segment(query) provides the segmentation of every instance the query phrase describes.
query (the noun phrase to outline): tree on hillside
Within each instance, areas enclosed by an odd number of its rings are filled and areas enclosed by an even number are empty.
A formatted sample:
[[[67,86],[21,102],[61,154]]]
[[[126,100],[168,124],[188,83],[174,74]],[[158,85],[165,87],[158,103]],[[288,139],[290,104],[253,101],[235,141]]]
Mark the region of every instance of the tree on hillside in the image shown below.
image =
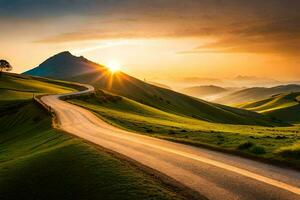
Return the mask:
[[[12,70],[12,66],[10,65],[8,61],[4,60],[0,60],[0,73],[2,73],[4,71],[11,71]]]

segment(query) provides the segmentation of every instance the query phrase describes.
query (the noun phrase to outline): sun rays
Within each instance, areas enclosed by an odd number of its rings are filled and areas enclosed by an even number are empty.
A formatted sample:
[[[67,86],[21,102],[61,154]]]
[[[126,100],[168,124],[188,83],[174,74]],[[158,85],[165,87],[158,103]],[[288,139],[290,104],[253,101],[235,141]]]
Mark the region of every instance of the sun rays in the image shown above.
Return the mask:
[[[109,61],[105,66],[107,67],[109,71],[113,74],[120,71],[121,69],[121,64],[117,61]]]

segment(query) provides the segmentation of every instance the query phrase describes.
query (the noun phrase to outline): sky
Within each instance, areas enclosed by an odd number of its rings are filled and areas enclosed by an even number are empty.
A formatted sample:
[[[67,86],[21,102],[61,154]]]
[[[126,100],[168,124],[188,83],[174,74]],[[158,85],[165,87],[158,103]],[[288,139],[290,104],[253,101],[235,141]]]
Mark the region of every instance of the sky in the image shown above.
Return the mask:
[[[300,0],[271,0],[267,1],[255,0],[146,0],[50,0],[0,0],[0,22],[1,26],[0,37],[0,58],[8,60],[14,66],[14,72],[20,73],[36,66],[52,55],[67,50],[76,55],[81,55],[102,65],[111,62],[118,62],[122,66],[122,70],[141,79],[154,80],[160,80],[215,79],[221,79],[239,76],[252,76],[270,78],[280,80],[299,80],[300,70]]]

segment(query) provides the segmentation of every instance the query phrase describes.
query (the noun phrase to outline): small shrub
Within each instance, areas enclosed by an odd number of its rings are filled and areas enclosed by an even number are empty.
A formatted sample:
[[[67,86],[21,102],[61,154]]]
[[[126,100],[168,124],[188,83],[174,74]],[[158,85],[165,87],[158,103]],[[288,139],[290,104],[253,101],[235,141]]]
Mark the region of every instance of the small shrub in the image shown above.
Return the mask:
[[[265,148],[262,146],[254,145],[254,146],[250,148],[250,152],[256,154],[262,154],[266,153]]]
[[[176,134],[176,132],[172,130],[169,130],[169,134]]]
[[[154,131],[151,129],[147,129],[146,132],[148,133],[152,133]]]
[[[122,97],[115,95],[110,94],[98,89],[98,90],[95,91],[94,96],[95,97],[96,97],[99,103],[106,103],[110,102],[115,103],[123,99],[122,98]]]
[[[41,117],[39,116],[37,116],[33,118],[33,122],[39,122],[41,119]]]
[[[274,138],[276,139],[286,139],[288,137],[279,135]]]
[[[250,148],[255,145],[251,142],[247,142],[249,141],[245,142],[239,145],[238,148],[240,150],[245,150]]]

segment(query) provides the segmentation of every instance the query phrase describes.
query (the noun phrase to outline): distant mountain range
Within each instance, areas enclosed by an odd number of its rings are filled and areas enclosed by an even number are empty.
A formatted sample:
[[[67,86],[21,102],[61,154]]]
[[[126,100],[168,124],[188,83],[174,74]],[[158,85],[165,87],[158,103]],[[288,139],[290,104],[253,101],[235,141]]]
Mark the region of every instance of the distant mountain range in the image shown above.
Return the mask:
[[[279,85],[296,84],[300,84],[300,80],[280,81],[278,80],[265,77],[247,76],[239,75],[234,77],[228,78],[220,78],[220,79],[205,77],[188,77],[174,78],[166,77],[166,79],[158,79],[157,77],[156,81],[166,83],[171,86],[172,86],[173,89],[180,91],[186,88],[197,86],[208,86],[212,85],[215,86],[219,86],[223,88],[238,88],[265,87],[274,87]]]
[[[63,52],[51,57],[35,68],[26,72],[27,75],[40,76],[90,84],[98,88],[106,90],[115,94],[123,96],[170,113],[187,116],[211,122],[238,124],[271,125],[276,123],[264,116],[254,112],[239,109],[208,102],[185,95],[171,90],[156,86],[140,80],[121,72],[111,74],[108,69],[103,66],[90,61],[83,57],[77,57],[68,52]]]
[[[228,90],[224,88],[217,86],[212,85],[208,85],[206,86],[198,86],[188,87],[181,90],[180,92],[188,95],[200,98],[204,98],[205,97],[222,93],[227,92]]]
[[[285,93],[296,92],[300,92],[300,85],[294,84],[290,84],[288,85],[282,85],[274,87],[267,88],[265,87],[257,87],[249,88],[237,91],[224,96],[220,98],[214,101],[220,103],[225,104],[236,104],[254,101],[260,100],[266,98],[268,98],[274,95]]]

